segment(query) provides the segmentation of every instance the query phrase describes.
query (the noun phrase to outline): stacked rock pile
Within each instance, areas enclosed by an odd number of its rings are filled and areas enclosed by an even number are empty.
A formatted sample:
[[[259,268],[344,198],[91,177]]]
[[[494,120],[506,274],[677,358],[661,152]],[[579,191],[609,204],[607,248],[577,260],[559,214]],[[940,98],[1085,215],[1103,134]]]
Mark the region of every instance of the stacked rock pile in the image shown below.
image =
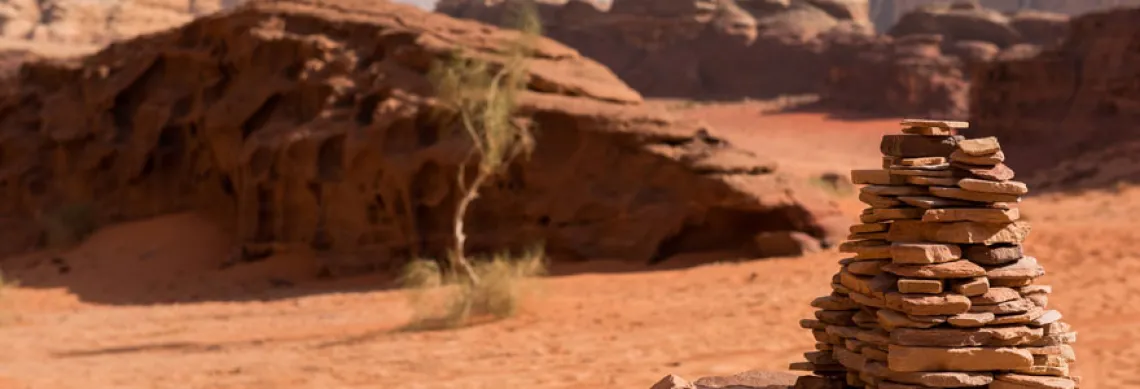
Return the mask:
[[[933,388],[1074,389],[1080,380],[1070,376],[1069,365],[1076,360],[1071,345],[1077,335],[1061,319],[1061,313],[1046,308],[1051,287],[1033,283],[1045,273],[1034,257],[1024,255],[1021,243],[1030,232],[1029,224],[1020,220],[1018,204],[1028,187],[1014,179],[1014,172],[1003,163],[1005,157],[996,138],[967,139],[953,134],[967,123],[905,119],[902,134],[884,136],[880,148],[884,155],[882,169],[852,171],[852,180],[862,186],[860,200],[869,205],[839,251],[854,255],[840,261],[841,269],[832,279],[832,294],[812,300],[816,318],[800,322],[817,339],[816,351],[805,353],[807,362],[794,363],[791,368],[815,373],[798,379],[796,388]]]

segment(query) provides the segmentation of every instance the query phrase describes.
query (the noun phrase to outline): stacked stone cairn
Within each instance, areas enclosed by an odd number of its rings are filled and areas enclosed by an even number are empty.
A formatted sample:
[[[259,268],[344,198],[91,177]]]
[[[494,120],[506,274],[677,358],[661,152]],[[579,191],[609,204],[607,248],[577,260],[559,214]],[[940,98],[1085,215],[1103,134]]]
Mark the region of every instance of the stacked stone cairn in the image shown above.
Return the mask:
[[[884,135],[881,145],[883,160],[882,169],[852,171],[853,182],[862,186],[859,199],[869,205],[839,250],[852,256],[840,261],[841,269],[832,279],[832,294],[812,300],[816,318],[800,321],[816,340],[815,351],[805,353],[807,362],[792,363],[792,369],[814,372],[797,380],[796,388],[867,388],[890,389],[919,388],[1077,389],[1080,378],[1070,376],[1070,365],[1076,360],[1071,344],[1077,336],[1055,310],[1046,309],[1050,286],[1034,284],[1045,272],[1035,258],[1024,254],[1021,244],[1031,230],[1027,222],[1020,220],[1018,205],[1028,186],[1013,180],[1014,172],[1003,163],[1005,158],[996,138],[966,139],[954,133],[968,123],[904,119],[902,134]]]

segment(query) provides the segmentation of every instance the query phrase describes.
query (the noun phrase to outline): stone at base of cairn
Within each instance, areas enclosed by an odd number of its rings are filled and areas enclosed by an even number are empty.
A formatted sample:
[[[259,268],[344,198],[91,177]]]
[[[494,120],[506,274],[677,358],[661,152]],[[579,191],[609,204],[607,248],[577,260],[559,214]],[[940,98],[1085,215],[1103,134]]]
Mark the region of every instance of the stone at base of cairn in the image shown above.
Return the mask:
[[[813,299],[814,318],[800,321],[816,340],[815,350],[805,353],[806,362],[792,363],[792,369],[813,373],[798,379],[795,389],[840,388],[901,389],[934,388],[1065,389],[1079,388],[1079,378],[1069,375],[1075,356],[1071,345],[1077,337],[1058,311],[1046,308],[1051,287],[1033,282],[1046,273],[1034,257],[1025,254],[1021,245],[1032,229],[1021,219],[1018,204],[1028,189],[1004,163],[1005,157],[996,138],[968,139],[953,134],[967,123],[926,120],[904,120],[903,134],[883,136],[883,168],[852,171],[852,181],[863,186],[859,199],[869,205],[839,251],[849,254],[832,279],[832,294]]]

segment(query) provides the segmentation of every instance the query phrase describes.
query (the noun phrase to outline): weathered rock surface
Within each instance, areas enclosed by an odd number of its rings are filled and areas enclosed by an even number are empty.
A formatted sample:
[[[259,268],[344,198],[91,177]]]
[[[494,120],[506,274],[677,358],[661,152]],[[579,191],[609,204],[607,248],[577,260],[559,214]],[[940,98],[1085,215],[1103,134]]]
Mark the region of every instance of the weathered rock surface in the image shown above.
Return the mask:
[[[865,12],[866,0],[798,0],[776,1],[727,0],[616,0],[608,10],[582,0],[539,3],[546,35],[572,47],[612,69],[625,82],[646,96],[659,97],[710,98],[772,97],[784,94],[817,93],[827,68],[825,48],[830,31],[846,34],[868,34],[871,30]],[[502,25],[509,20],[514,1],[489,2],[472,0],[458,0],[438,3],[436,11],[453,16],[473,19],[494,25]]]
[[[431,63],[460,46],[498,63],[497,50],[517,34],[381,1],[345,0],[332,5],[317,1],[291,0],[250,3],[229,12],[199,19],[181,28],[115,44],[81,62],[28,63],[18,78],[0,85],[0,151],[2,155],[3,211],[26,220],[66,204],[91,203],[97,222],[106,223],[189,209],[207,210],[244,245],[245,258],[258,257],[274,250],[305,247],[343,259],[343,268],[387,267],[417,255],[441,255],[447,244],[456,195],[455,176],[470,143],[455,128],[441,128],[433,118],[432,88],[425,75]],[[554,257],[604,257],[646,260],[689,250],[746,247],[763,231],[800,231],[818,239],[827,234],[816,216],[832,212],[829,205],[811,205],[813,189],[788,188],[777,179],[773,164],[725,143],[698,123],[678,123],[641,105],[641,97],[602,66],[551,40],[541,40],[533,57],[527,93],[520,100],[521,113],[542,128],[533,155],[486,188],[469,213],[470,249],[498,249],[544,241]]]
[[[1140,147],[1140,128],[1136,114],[1140,109],[1134,102],[1140,99],[1140,88],[1133,84],[1134,75],[1127,70],[1138,66],[1137,58],[1118,58],[1113,54],[1128,50],[1133,41],[1126,38],[1140,31],[1140,9],[1123,8],[1073,18],[1065,42],[1034,57],[1020,57],[998,60],[976,75],[971,99],[973,128],[965,132],[973,136],[992,135],[1000,137],[1006,154],[1031,187],[1039,191],[1101,187],[1140,179],[1140,167],[1133,159]]]

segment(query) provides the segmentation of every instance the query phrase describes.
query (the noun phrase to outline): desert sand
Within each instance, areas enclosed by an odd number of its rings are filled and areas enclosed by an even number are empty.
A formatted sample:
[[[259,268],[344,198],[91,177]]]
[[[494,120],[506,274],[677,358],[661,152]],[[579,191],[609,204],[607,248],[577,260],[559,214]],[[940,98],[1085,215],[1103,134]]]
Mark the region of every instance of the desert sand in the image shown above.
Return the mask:
[[[402,331],[411,314],[404,296],[382,275],[335,280],[312,279],[314,262],[302,254],[219,270],[234,245],[200,216],[182,214],[105,228],[78,247],[61,253],[39,252],[5,261],[6,275],[22,283],[0,293],[0,388],[445,388],[646,388],[670,372],[691,378],[757,369],[782,371],[814,342],[796,323],[810,314],[809,300],[826,292],[840,254],[833,249],[804,257],[754,260],[711,254],[674,258],[651,268],[603,260],[556,267],[518,317],[468,328],[431,332]],[[1140,271],[1140,254],[1133,248],[1140,239],[1140,188],[1119,187],[1112,190],[1030,196],[1021,208],[1034,226],[1026,246],[1049,272],[1042,281],[1055,287],[1051,302],[1081,334],[1076,346],[1083,389],[1140,388],[1140,284],[1130,277]],[[827,172],[845,174],[850,168],[878,165],[878,136],[896,129],[897,120],[845,120],[812,113],[761,114],[759,103],[693,105],[677,109],[678,115],[703,119],[724,132],[732,143],[780,161],[779,169],[806,180]],[[854,220],[859,208],[852,192],[835,191],[834,199]]]

